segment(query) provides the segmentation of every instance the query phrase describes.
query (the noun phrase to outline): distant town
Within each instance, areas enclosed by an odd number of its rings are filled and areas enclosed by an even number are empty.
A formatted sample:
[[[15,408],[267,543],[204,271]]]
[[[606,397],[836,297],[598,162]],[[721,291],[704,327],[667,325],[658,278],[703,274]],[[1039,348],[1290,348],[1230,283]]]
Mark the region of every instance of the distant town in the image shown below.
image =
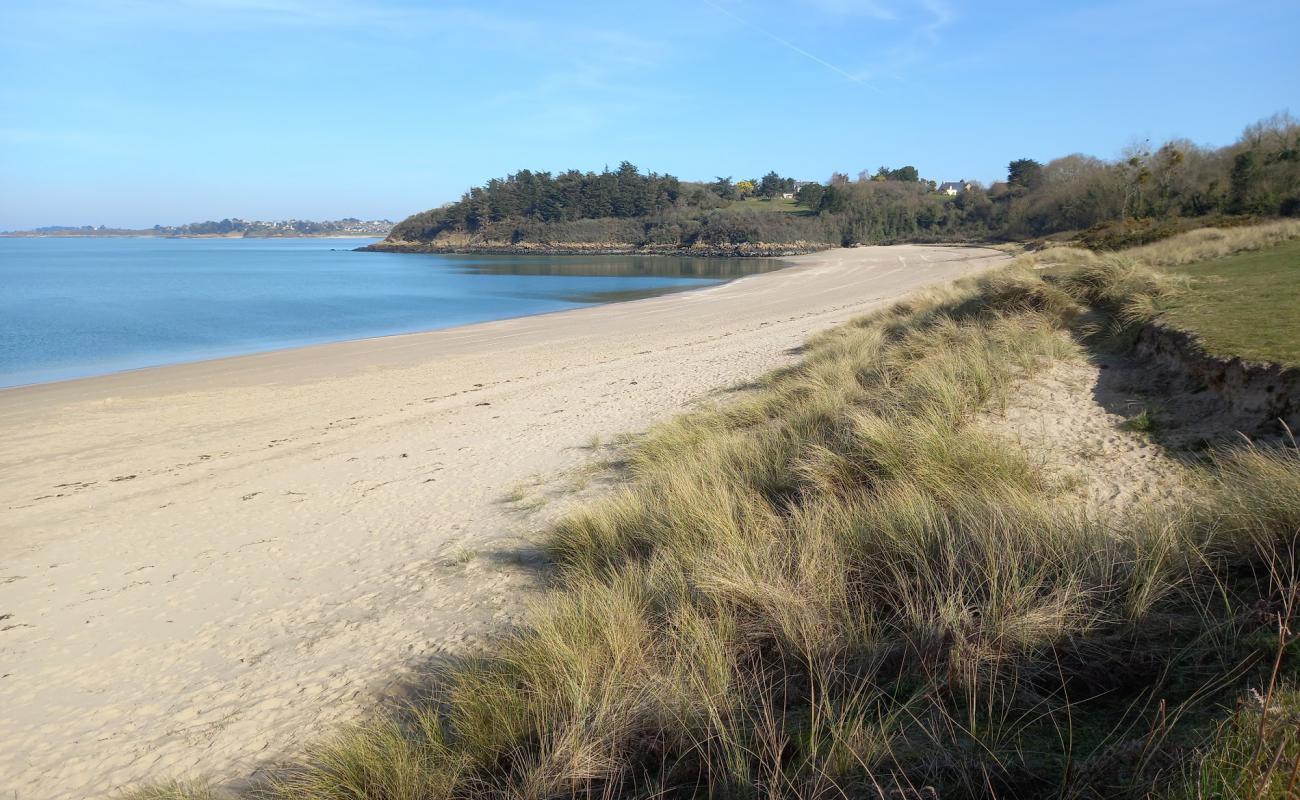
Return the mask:
[[[13,237],[63,237],[76,236],[99,237],[124,236],[189,237],[307,237],[386,236],[395,223],[389,220],[365,220],[350,218],[328,221],[317,221],[293,219],[270,221],[231,218],[218,221],[197,222],[176,226],[155,225],[151,228],[139,229],[113,228],[105,226],[50,226],[21,231],[0,232],[0,236]]]

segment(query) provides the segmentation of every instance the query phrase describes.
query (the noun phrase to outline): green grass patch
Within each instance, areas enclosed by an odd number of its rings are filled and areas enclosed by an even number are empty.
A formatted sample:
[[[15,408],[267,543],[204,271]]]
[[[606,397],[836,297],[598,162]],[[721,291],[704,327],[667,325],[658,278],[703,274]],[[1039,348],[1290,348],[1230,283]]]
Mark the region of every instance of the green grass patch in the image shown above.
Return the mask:
[[[1155,431],[1156,427],[1155,421],[1148,409],[1143,409],[1140,413],[1126,420],[1123,426],[1126,429],[1134,432],[1151,433]]]
[[[770,199],[764,198],[751,197],[738,201],[733,201],[728,208],[735,209],[782,213],[811,214],[810,210],[791,199],[777,198]]]
[[[1171,272],[1188,276],[1191,288],[1166,299],[1162,304],[1165,318],[1176,327],[1195,333],[1209,353],[1218,356],[1236,356],[1253,361],[1269,361],[1300,367],[1300,241],[1292,241],[1266,249],[1170,268]]]

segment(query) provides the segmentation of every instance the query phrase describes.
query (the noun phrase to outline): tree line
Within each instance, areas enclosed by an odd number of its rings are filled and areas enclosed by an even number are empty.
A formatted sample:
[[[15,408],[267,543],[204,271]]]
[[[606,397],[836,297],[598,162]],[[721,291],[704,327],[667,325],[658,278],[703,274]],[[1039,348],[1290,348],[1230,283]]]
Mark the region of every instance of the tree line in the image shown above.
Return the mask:
[[[990,187],[989,198],[1003,206],[998,228],[1006,236],[1019,238],[1113,226],[1117,223],[1142,224],[1156,232],[1180,222],[1224,216],[1265,217],[1300,215],[1300,123],[1284,112],[1249,125],[1235,143],[1219,148],[1207,148],[1179,138],[1154,147],[1144,144],[1129,148],[1120,158],[1109,161],[1075,153],[1043,164],[1026,158],[1011,162],[1007,183]]]
[[[525,170],[471,189],[457,202],[410,217],[394,228],[393,238],[415,241],[432,239],[446,230],[476,232],[509,222],[533,222],[552,223],[586,219],[629,219],[661,213],[682,201],[682,184],[675,176],[652,173],[642,174],[634,164],[624,162],[615,170],[606,169],[599,173],[571,170],[558,174]]]
[[[1042,163],[1026,157],[1009,162],[1006,179],[985,187],[974,183],[954,197],[935,192],[936,182],[923,179],[914,165],[860,172],[855,180],[836,172],[825,182],[799,182],[772,171],[760,178],[735,181],[729,176],[696,183],[639,169],[628,161],[598,173],[573,170],[556,175],[525,170],[471,189],[457,202],[410,217],[393,228],[392,241],[432,241],[446,233],[461,233],[514,243],[611,242],[684,246],[798,242],[839,245],[909,241],[960,241],[1032,238],[1080,230],[1104,243],[1111,235],[1152,237],[1216,217],[1300,215],[1300,125],[1287,114],[1278,114],[1247,127],[1239,141],[1222,148],[1205,148],[1180,138],[1155,147],[1135,146],[1113,161],[1075,154]],[[751,197],[774,198],[796,190],[797,213],[762,212],[739,202]]]

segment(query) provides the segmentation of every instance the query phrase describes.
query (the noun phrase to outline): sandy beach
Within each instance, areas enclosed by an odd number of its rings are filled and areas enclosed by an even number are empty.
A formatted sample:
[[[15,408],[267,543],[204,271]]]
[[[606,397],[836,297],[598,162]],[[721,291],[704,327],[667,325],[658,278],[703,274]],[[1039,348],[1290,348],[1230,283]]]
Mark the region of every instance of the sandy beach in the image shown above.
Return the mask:
[[[6,798],[95,797],[146,779],[211,775],[237,779],[359,713],[378,696],[391,694],[432,661],[470,649],[522,609],[538,583],[532,542],[545,524],[578,496],[579,476],[600,458],[599,440],[639,430],[790,360],[806,336],[925,286],[989,267],[1007,258],[994,250],[906,245],[829,251],[790,259],[793,267],[690,293],[410,335],[356,341],[0,391],[0,790]]]

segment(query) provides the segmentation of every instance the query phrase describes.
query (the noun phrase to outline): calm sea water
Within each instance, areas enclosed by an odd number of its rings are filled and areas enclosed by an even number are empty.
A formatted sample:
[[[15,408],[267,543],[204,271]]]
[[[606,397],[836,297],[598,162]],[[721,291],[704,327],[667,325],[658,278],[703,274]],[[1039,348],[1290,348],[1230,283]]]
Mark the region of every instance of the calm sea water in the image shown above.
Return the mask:
[[[317,343],[417,331],[540,313],[699,287],[780,266],[772,261],[688,258],[452,256],[352,252],[372,239],[306,239],[0,238],[0,388]]]

